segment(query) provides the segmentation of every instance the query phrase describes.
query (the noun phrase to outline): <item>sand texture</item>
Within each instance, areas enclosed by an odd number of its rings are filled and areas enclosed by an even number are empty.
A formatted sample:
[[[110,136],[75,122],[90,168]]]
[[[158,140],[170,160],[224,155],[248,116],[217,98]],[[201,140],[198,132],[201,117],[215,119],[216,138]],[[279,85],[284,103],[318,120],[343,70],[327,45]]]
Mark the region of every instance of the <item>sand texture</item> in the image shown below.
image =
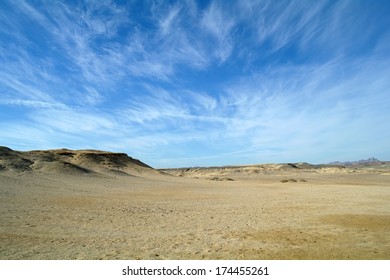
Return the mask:
[[[351,259],[390,259],[390,163],[382,162],[371,165],[342,166],[332,165],[312,165],[304,163],[284,164],[265,164],[248,166],[155,170],[143,163],[124,154],[87,150],[81,151],[61,150],[18,152],[1,146],[0,151],[0,259]]]

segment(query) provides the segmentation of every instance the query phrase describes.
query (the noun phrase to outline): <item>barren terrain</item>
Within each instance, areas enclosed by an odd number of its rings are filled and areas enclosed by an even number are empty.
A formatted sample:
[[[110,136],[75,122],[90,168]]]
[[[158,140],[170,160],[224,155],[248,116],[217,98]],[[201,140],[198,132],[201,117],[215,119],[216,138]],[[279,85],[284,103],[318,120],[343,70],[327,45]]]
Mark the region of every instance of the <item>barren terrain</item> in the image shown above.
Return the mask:
[[[198,168],[156,170],[124,154],[87,150],[81,151],[61,150],[18,152],[0,146],[0,259],[390,259],[390,164],[386,162],[346,166],[330,165],[312,165],[304,163]]]

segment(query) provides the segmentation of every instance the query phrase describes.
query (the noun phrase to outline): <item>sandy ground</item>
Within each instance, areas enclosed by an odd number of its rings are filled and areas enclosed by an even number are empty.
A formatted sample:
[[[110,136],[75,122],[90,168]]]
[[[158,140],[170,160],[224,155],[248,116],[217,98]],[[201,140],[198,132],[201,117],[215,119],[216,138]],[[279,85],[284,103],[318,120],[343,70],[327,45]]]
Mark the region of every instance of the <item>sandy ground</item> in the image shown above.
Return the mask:
[[[390,259],[390,178],[388,169],[378,171],[371,169],[345,171],[336,169],[301,171],[273,168],[263,169],[250,167],[232,170],[170,170],[176,176],[147,173],[134,176],[119,174],[104,175],[91,173],[81,174],[71,174],[47,172],[22,172],[6,171],[0,172],[0,259]]]

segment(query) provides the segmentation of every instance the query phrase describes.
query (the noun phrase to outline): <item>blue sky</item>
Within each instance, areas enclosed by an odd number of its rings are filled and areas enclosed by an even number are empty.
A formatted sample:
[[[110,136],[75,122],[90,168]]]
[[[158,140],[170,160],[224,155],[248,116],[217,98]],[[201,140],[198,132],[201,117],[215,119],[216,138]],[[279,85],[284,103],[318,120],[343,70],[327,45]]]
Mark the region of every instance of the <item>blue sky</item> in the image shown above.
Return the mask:
[[[351,0],[329,1],[72,1],[13,1],[1,0],[0,5],[0,144],[18,150],[47,149],[66,147],[72,149],[95,149],[125,152],[155,167],[201,166],[305,161],[315,163],[376,157],[383,160],[390,159],[390,1]]]

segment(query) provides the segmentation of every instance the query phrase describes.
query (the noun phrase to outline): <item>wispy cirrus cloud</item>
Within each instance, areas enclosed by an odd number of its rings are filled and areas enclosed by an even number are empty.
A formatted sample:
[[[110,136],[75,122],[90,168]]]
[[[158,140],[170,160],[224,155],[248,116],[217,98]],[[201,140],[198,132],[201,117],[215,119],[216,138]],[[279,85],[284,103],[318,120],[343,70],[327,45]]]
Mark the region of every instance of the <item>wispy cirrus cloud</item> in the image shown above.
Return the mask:
[[[17,106],[21,106],[33,108],[47,108],[60,107],[61,105],[54,103],[47,102],[41,101],[32,100],[16,99],[1,99],[0,102],[0,104],[5,105]]]
[[[232,30],[235,24],[235,17],[233,13],[229,10],[222,7],[222,2],[212,2],[207,9],[203,14],[201,22],[202,27],[214,38],[213,43],[217,45],[214,49],[213,53],[217,59],[221,62],[227,61],[232,52],[234,47],[234,38],[232,38]]]
[[[186,165],[200,165],[250,163],[269,161],[327,161],[351,159],[367,156],[386,156],[388,131],[386,126],[390,101],[388,97],[389,54],[388,5],[373,5],[358,1],[300,1],[242,1],[228,4],[218,0],[205,3],[193,1],[139,1],[124,4],[117,1],[51,2],[5,1],[0,13],[0,137],[4,144],[11,143],[16,147],[28,147],[27,138],[33,148],[51,148],[61,146],[125,151],[158,167]]]
[[[274,73],[267,76],[261,75],[240,81],[227,88],[227,94],[230,98],[230,106],[236,106],[231,115],[231,137],[246,137],[239,142],[246,143],[253,156],[259,150],[259,154],[279,161],[287,156],[279,150],[286,151],[292,159],[309,159],[314,162],[317,155],[314,147],[319,146],[328,151],[327,160],[334,158],[339,154],[352,158],[357,152],[362,142],[370,143],[376,134],[383,134],[384,126],[377,124],[379,120],[383,121],[390,102],[386,88],[388,84],[383,74],[390,70],[387,64],[375,59],[369,59],[353,63],[349,62],[347,67],[352,67],[356,70],[344,73],[343,77],[339,77],[339,71],[345,67],[345,61],[335,61],[321,67],[310,67],[279,69],[281,73]],[[264,147],[278,147],[277,151],[264,153]],[[293,82],[285,79],[287,75]],[[303,145],[307,150],[300,149]],[[377,70],[372,72],[374,66]]]

